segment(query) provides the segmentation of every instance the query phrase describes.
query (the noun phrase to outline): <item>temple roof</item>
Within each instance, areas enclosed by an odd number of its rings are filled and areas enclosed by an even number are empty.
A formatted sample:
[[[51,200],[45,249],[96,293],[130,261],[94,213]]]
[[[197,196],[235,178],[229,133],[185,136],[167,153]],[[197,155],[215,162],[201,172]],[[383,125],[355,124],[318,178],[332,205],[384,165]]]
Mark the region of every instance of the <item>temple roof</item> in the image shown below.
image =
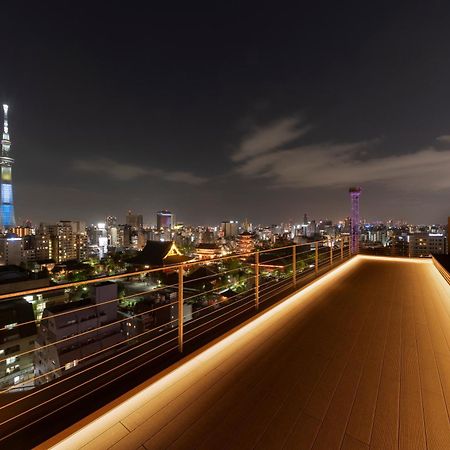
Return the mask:
[[[141,252],[129,261],[130,263],[138,265],[154,266],[158,266],[178,264],[191,260],[191,258],[182,254],[173,241],[147,241],[147,243]]]

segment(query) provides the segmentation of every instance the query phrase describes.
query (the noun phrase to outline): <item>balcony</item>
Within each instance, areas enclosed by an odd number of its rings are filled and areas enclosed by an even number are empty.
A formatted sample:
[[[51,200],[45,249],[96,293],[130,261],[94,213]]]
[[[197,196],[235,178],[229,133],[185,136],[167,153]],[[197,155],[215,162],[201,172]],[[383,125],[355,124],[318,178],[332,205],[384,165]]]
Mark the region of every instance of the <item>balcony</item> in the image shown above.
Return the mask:
[[[292,282],[293,273],[289,274],[291,286],[267,308],[252,316],[205,345],[200,346],[171,365],[137,386],[129,389],[120,397],[91,413],[84,411],[81,420],[42,444],[40,448],[142,448],[285,448],[314,448],[318,449],[351,448],[450,448],[450,429],[448,411],[450,404],[450,287],[430,260],[415,260],[358,256],[346,261],[346,254],[338,250],[332,266],[329,259],[327,266],[331,270],[294,293]],[[303,275],[297,272],[295,282],[301,284]],[[180,334],[174,334],[176,345],[180,345]]]

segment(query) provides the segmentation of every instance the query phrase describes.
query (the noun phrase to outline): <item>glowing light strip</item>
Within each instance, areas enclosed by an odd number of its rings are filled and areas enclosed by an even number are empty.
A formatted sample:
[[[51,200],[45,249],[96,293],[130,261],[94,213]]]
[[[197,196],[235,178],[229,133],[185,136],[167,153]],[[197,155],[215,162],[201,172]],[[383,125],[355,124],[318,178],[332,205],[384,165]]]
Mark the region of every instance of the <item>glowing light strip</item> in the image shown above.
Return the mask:
[[[51,448],[58,449],[79,448],[91,441],[97,436],[106,431],[120,420],[134,412],[141,405],[149,401],[160,393],[169,388],[184,377],[189,376],[194,368],[208,362],[208,360],[256,329],[262,326],[272,318],[283,312],[296,307],[301,299],[309,294],[314,292],[324,285],[335,282],[343,272],[347,272],[360,262],[360,257],[358,256],[343,263],[312,283],[260,315],[200,353],[188,360],[150,385],[128,398],[118,405],[96,418],[95,413],[37,447],[37,449]],[[82,426],[71,434],[70,430]],[[85,425],[87,420],[92,420]]]
[[[376,260],[388,262],[400,262],[411,263],[428,264],[432,263],[431,258],[420,258],[398,257],[382,256],[362,255],[358,255],[358,258],[362,259],[371,260]]]

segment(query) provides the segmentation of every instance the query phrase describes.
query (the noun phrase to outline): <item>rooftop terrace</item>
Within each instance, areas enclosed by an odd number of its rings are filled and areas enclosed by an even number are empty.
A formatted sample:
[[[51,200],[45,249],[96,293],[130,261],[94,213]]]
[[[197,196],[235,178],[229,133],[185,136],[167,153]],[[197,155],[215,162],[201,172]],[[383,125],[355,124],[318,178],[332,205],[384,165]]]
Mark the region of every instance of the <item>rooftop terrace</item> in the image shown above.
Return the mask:
[[[205,449],[286,448],[343,449],[450,448],[450,287],[430,261],[358,256],[333,270],[297,293],[176,364],[43,444],[39,448],[82,449]]]

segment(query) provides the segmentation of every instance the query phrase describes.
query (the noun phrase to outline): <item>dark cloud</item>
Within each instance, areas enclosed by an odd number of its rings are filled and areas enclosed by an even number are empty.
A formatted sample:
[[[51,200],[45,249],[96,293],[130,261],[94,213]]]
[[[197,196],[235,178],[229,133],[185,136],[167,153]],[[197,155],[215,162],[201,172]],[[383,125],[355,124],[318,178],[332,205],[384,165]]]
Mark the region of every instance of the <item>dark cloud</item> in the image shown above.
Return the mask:
[[[99,159],[79,160],[75,160],[73,163],[74,170],[95,173],[101,175],[105,174],[116,180],[123,181],[131,180],[148,174],[148,170],[138,166],[124,163],[120,163],[110,159],[104,158],[97,158]]]
[[[236,161],[241,161],[236,170],[241,176],[266,178],[271,187],[304,188],[341,188],[349,185],[378,183],[382,186],[394,187],[411,192],[446,190],[450,192],[450,150],[437,150],[431,147],[411,153],[379,155],[376,148],[380,144],[380,140],[364,141],[348,143],[322,143],[307,145],[294,145],[298,138],[306,133],[307,127],[300,128],[301,122],[290,117],[258,129],[250,138],[244,137],[239,149],[247,149],[250,141],[251,152],[239,151],[240,158],[232,157]],[[447,136],[441,136],[438,140],[445,143]],[[281,145],[288,148],[279,149]]]
[[[436,139],[439,143],[446,144],[450,144],[450,135],[440,135],[442,136],[438,136]]]
[[[277,149],[299,138],[308,132],[311,126],[307,125],[301,126],[300,120],[294,117],[289,118],[285,118],[269,124],[268,126],[255,128],[243,139],[238,150],[232,156],[233,161],[241,161],[269,151]]]
[[[140,166],[116,161],[106,158],[96,158],[98,159],[80,160],[73,161],[73,168],[78,171],[94,173],[101,175],[106,175],[115,180],[122,181],[128,181],[145,176],[150,176],[159,178],[166,181],[196,185],[204,183],[207,179],[185,171],[167,171],[155,168],[150,169]]]

